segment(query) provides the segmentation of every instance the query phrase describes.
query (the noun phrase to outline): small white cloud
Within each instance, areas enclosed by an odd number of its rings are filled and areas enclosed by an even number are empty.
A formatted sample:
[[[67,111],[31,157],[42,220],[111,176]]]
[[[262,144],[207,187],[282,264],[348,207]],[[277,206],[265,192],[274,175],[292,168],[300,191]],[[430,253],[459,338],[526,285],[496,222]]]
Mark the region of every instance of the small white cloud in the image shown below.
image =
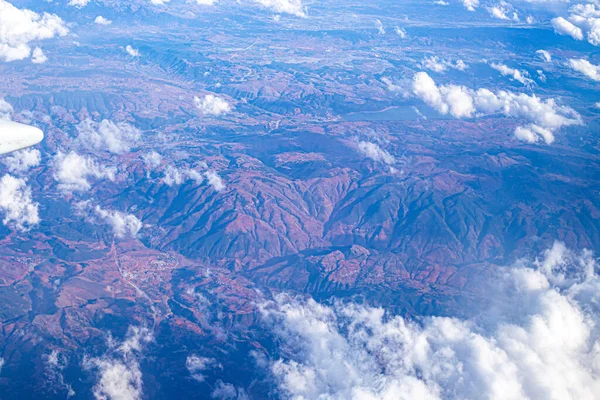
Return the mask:
[[[462,60],[458,60],[454,62],[450,61],[452,60],[441,59],[436,56],[431,56],[425,58],[421,64],[422,68],[429,69],[435,72],[441,73],[446,71],[449,69],[454,69],[462,71],[466,70],[468,67],[466,63]]]
[[[385,29],[382,22],[378,19],[376,19],[375,22],[378,32],[381,35],[385,35],[386,33]]]
[[[508,76],[513,79],[519,82],[528,87],[532,86],[534,83],[534,81],[528,77],[528,73],[525,71],[523,71],[509,67],[503,64],[492,63],[490,66],[499,72],[504,76]]]
[[[224,115],[232,111],[232,107],[228,102],[221,98],[211,94],[208,94],[202,98],[194,97],[194,102],[196,106],[200,111],[203,115],[214,116],[219,116]]]
[[[4,0],[0,0],[0,60],[7,62],[26,59],[32,55],[32,51],[29,43],[52,38],[59,36],[64,36],[68,34],[68,30],[65,23],[61,18],[54,14],[45,13],[40,15],[30,10],[17,8],[10,3]],[[41,49],[37,48],[34,52],[32,61],[40,63],[45,61],[45,57]]]
[[[219,191],[225,189],[225,185],[220,177],[217,172],[212,170],[207,170],[209,171],[205,171],[204,175],[206,178],[208,182],[213,188],[214,190]]]
[[[39,165],[41,161],[41,154],[39,150],[35,149],[26,149],[11,154],[10,156],[6,157],[2,160],[4,164],[8,167],[9,171],[13,173],[22,173],[27,171],[31,168],[35,167]]]
[[[86,358],[83,363],[84,367],[89,370],[96,370],[98,373],[98,380],[93,389],[94,397],[99,400],[140,400],[143,394],[142,377],[142,373],[139,366],[139,358],[141,357],[143,344],[147,343],[153,339],[149,330],[145,328],[130,327],[125,340],[122,345],[118,346],[113,343],[106,354],[100,357],[90,358]]]
[[[490,15],[497,19],[519,21],[519,17],[518,14],[510,4],[506,2],[502,1],[500,3],[488,8]]]
[[[357,147],[360,153],[369,158],[375,161],[390,165],[395,163],[394,157],[386,151],[382,149],[376,144],[371,142],[364,141],[360,141],[357,143]]]
[[[143,226],[142,222],[137,217],[133,215],[114,210],[108,210],[104,209],[97,205],[94,209],[94,214],[111,227],[116,237],[120,238],[131,237],[135,238]]]
[[[7,226],[11,226],[20,231],[26,231],[38,224],[40,220],[38,212],[39,204],[32,200],[31,190],[24,179],[16,178],[7,174],[0,179],[0,210],[4,215],[3,224]]]
[[[11,104],[6,101],[5,99],[0,97],[0,119],[9,120],[13,119],[12,118],[12,114],[14,113],[14,110]]]
[[[475,11],[475,10],[479,5],[479,0],[462,0],[462,4],[470,11]]]
[[[306,17],[306,12],[301,0],[255,0],[258,4],[273,11],[277,13],[284,13],[294,15],[300,17]]]
[[[126,52],[132,57],[140,57],[141,55],[142,54],[138,51],[140,50],[134,49],[131,45],[127,45],[125,49]]]
[[[394,30],[397,35],[402,39],[406,39],[408,36],[407,32],[404,28],[396,27],[395,26]]]
[[[76,143],[85,148],[101,151],[107,151],[116,154],[121,154],[129,151],[131,147],[137,143],[141,136],[141,132],[133,126],[124,122],[115,123],[108,120],[103,120],[98,123],[87,118],[77,126],[78,134]]]
[[[540,58],[546,62],[550,62],[552,61],[552,57],[550,53],[548,51],[544,50],[537,50],[536,53]]]
[[[70,0],[68,4],[71,6],[80,7],[78,8],[85,7],[88,3],[89,5],[90,0]]]
[[[203,372],[219,367],[220,367],[216,360],[212,358],[201,357],[196,355],[191,355],[186,358],[186,367],[188,371],[193,378],[199,382],[203,382],[205,379]]]
[[[45,63],[48,59],[41,48],[37,47],[33,50],[31,61],[34,63],[39,64]]]
[[[66,192],[83,191],[90,189],[91,187],[88,178],[115,180],[116,170],[117,169],[103,166],[97,163],[89,157],[80,155],[74,152],[66,154],[59,152],[54,158],[53,162],[54,170],[54,179],[59,183],[59,189]]]
[[[584,59],[569,59],[569,66],[576,71],[581,73],[591,79],[595,81],[600,81],[600,66],[595,65]]]
[[[112,21],[105,18],[106,17],[101,16],[97,16],[94,21],[96,23],[94,24],[103,25],[108,25],[112,24]]]
[[[156,151],[152,151],[148,153],[147,153],[142,156],[142,158],[146,166],[151,170],[153,170],[159,167],[162,161],[162,156],[158,153]]]

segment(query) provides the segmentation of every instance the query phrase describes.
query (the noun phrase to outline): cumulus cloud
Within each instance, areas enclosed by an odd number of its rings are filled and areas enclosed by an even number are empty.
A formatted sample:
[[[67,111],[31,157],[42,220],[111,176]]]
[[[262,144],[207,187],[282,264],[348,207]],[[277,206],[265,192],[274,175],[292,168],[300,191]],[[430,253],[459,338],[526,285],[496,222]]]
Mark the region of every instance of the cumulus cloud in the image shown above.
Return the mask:
[[[54,179],[59,183],[59,189],[66,192],[83,191],[92,188],[88,178],[115,180],[116,168],[102,166],[89,157],[80,155],[74,152],[66,153],[59,152],[55,157],[53,161],[54,171]]]
[[[306,11],[303,5],[301,0],[255,0],[258,4],[277,13],[282,13],[294,15],[300,17],[306,17]]]
[[[141,55],[142,54],[138,51],[140,50],[135,49],[130,45],[128,45],[125,47],[125,51],[132,57],[140,57]],[[160,4],[162,4],[161,2]]]
[[[200,111],[204,115],[213,116],[217,116],[224,115],[231,112],[232,108],[230,104],[223,99],[212,94],[208,94],[202,98],[194,97],[194,102],[196,106]]]
[[[216,171],[212,170],[199,171],[195,169],[187,168],[178,168],[168,165],[165,169],[162,181],[169,186],[180,185],[189,180],[193,181],[198,185],[202,184],[205,178],[211,186],[217,191],[223,190],[226,187],[221,178]],[[208,166],[204,163],[200,163],[200,167],[205,168]]]
[[[103,25],[108,25],[112,24],[112,21],[102,16],[97,16],[94,21],[96,24]]]
[[[544,50],[537,50],[536,53],[540,58],[546,62],[551,62],[552,58],[551,54],[548,51]]]
[[[0,119],[9,120],[11,121],[14,110],[11,104],[6,101],[5,99],[0,97]]]
[[[31,61],[36,64],[40,64],[45,63],[48,59],[41,48],[37,47],[33,50],[32,54]]]
[[[0,0],[0,60],[7,62],[26,59],[32,55],[32,48],[29,46],[30,42],[53,38],[59,36],[64,36],[68,34],[68,30],[64,21],[56,15],[45,13],[41,15],[30,10],[17,8],[10,3],[4,0]],[[41,63],[44,58],[42,50],[38,49],[34,57],[33,61]]]
[[[69,5],[79,7],[84,7],[91,1],[89,0],[70,0],[69,3]]]
[[[214,190],[219,191],[225,189],[225,184],[224,184],[222,179],[215,170],[209,170],[204,172],[204,174],[208,182],[213,188]]]
[[[93,389],[94,397],[99,400],[138,400],[142,398],[142,373],[139,366],[139,359],[142,355],[143,345],[153,340],[151,332],[147,328],[130,327],[124,341],[120,345],[109,339],[109,348],[104,356],[84,359],[83,365],[86,369],[97,371],[98,380]]]
[[[0,179],[0,212],[4,213],[3,224],[6,226],[13,227],[20,231],[26,231],[38,224],[40,220],[38,212],[39,204],[32,200],[31,190],[24,179],[17,178],[7,174]]]
[[[220,366],[215,359],[211,358],[202,357],[195,355],[191,355],[186,358],[186,367],[192,378],[202,383],[205,379],[203,372],[216,368]]]
[[[12,153],[10,156],[6,157],[1,161],[6,165],[10,172],[15,173],[22,173],[27,171],[31,168],[35,167],[39,165],[41,161],[41,154],[39,150],[35,149],[27,149]]]
[[[489,297],[492,301],[484,312],[467,320],[445,317],[426,317],[417,322],[386,314],[385,310],[349,303],[326,306],[312,300],[302,301],[284,296],[277,297],[276,301],[262,308],[265,319],[282,344],[280,358],[270,362],[269,367],[284,398],[371,399],[521,399],[592,400],[600,397],[600,331],[597,326],[600,295],[600,280],[595,272],[597,265],[590,252],[571,253],[562,244],[557,244],[539,260],[501,270],[497,275]]]
[[[582,124],[581,116],[570,107],[558,105],[553,98],[543,100],[534,95],[519,94],[508,91],[499,91],[495,93],[487,89],[472,90],[463,86],[451,85],[444,85],[438,86],[426,72],[418,72],[413,79],[413,91],[414,95],[442,114],[449,114],[456,118],[469,118],[487,115],[500,114],[527,122],[526,126],[520,128],[516,133],[517,138],[531,142],[542,140],[547,144],[551,144],[554,140],[554,132],[561,127]],[[525,135],[523,129],[527,129],[530,135]]]
[[[583,74],[589,78],[595,81],[600,81],[600,66],[595,65],[584,59],[569,59],[569,66],[573,69]]]
[[[479,0],[461,0],[463,5],[470,11],[475,11],[475,10],[479,5]]]
[[[97,205],[93,210],[95,215],[111,227],[116,237],[121,238],[131,237],[135,238],[143,226],[142,222],[137,217],[133,215],[114,210],[108,210],[104,209]]]
[[[429,69],[435,72],[441,73],[446,71],[449,69],[454,69],[462,71],[466,70],[468,67],[465,62],[460,59],[454,62],[450,60],[441,59],[435,56],[431,56],[425,58],[421,64],[422,68]]]
[[[78,144],[85,148],[102,151],[107,151],[116,154],[121,154],[129,151],[132,146],[140,139],[141,133],[137,128],[125,122],[121,122],[115,123],[108,120],[103,120],[98,123],[90,119],[86,119],[77,126],[78,133],[77,140]]]
[[[552,24],[556,33],[570,36],[577,40],[582,40],[587,39],[588,42],[595,46],[600,46],[600,5],[595,1],[584,4],[579,4],[572,6],[569,10],[570,14],[567,18],[559,17],[552,19]]]
[[[517,12],[514,9],[511,4],[504,1],[501,1],[500,3],[488,8],[488,13],[495,18],[503,20],[508,20],[519,21],[519,17]]]
[[[517,81],[528,87],[532,86],[534,83],[534,81],[528,77],[528,72],[512,68],[503,64],[493,63],[490,66],[499,72],[504,76],[508,76],[512,79]]]
[[[365,141],[360,141],[357,143],[357,147],[360,153],[369,158],[377,162],[384,163],[390,165],[395,163],[394,157],[386,151],[382,149],[376,144],[371,142]]]
[[[408,33],[407,32],[404,28],[396,27],[395,26],[394,30],[397,35],[402,39],[406,39],[408,37]]]
[[[145,164],[148,168],[152,170],[158,168],[160,165],[162,161],[162,156],[158,153],[156,151],[152,151],[148,153],[147,153],[142,156],[142,158]]]

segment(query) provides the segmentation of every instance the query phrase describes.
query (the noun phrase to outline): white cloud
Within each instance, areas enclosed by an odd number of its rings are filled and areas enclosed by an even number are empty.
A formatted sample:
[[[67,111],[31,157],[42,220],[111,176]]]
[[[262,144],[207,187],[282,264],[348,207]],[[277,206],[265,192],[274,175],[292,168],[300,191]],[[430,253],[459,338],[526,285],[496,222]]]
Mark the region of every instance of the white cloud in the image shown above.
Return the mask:
[[[357,147],[360,153],[361,153],[372,160],[390,165],[395,163],[394,157],[386,151],[382,149],[376,144],[371,142],[364,141],[360,141],[357,143]]]
[[[87,118],[77,126],[78,134],[77,141],[80,146],[87,148],[102,151],[107,151],[116,154],[121,154],[129,151],[132,146],[140,139],[141,133],[138,129],[128,123],[122,122],[117,123],[107,120],[103,120],[98,123]]]
[[[544,254],[543,259],[499,271],[488,294],[489,307],[467,320],[444,317],[424,317],[417,322],[386,314],[384,310],[350,303],[325,306],[312,300],[302,301],[282,296],[263,308],[265,319],[281,343],[282,358],[270,361],[270,368],[283,398],[340,400],[345,399],[452,400],[457,399],[590,400],[600,398],[600,332],[598,328],[600,281],[594,270],[598,266],[588,250],[575,255],[558,244]]]
[[[169,165],[165,169],[164,176],[162,181],[169,186],[180,185],[189,179],[194,181],[198,185],[202,184],[204,180],[202,173],[193,169],[188,168],[184,169],[177,168]]]
[[[584,37],[591,45],[600,46],[600,4],[596,1],[591,1],[586,4],[579,4],[572,6],[569,10],[570,13],[566,20],[564,17],[553,18],[552,24],[556,33],[563,35],[568,35],[577,40],[584,40]]]
[[[3,224],[7,226],[11,226],[20,231],[26,231],[40,222],[38,211],[39,204],[32,200],[31,190],[24,179],[16,178],[7,174],[0,179],[0,210],[4,215]]]
[[[250,398],[247,394],[243,388],[239,388],[229,383],[225,383],[219,380],[215,388],[211,394],[211,398],[219,400],[249,400]]]
[[[142,158],[147,167],[152,170],[158,168],[160,165],[162,161],[162,156],[158,153],[156,151],[152,151],[148,153],[147,153],[142,156]]]
[[[207,170],[209,171],[205,171],[204,175],[206,178],[208,182],[213,188],[214,190],[219,191],[225,189],[225,185],[220,177],[217,172],[212,170]]]
[[[463,5],[470,11],[475,11],[475,10],[479,5],[479,0],[461,0]]]
[[[396,27],[395,26],[394,30],[397,35],[402,39],[406,39],[408,36],[407,32],[404,28]]]
[[[83,191],[90,189],[91,187],[88,178],[115,180],[116,168],[102,166],[89,157],[80,155],[74,152],[66,154],[59,152],[54,159],[54,177],[59,185],[59,189],[66,192]]]
[[[89,0],[70,0],[69,3],[70,6],[83,7],[84,7],[91,1]]]
[[[497,19],[519,21],[519,17],[518,14],[510,4],[502,0],[500,3],[488,8],[490,15]]]
[[[37,47],[33,50],[32,55],[32,59],[31,57],[32,62],[36,64],[40,64],[45,63],[48,59],[41,48]]]
[[[589,78],[595,81],[600,81],[600,66],[595,65],[584,59],[570,59],[569,64],[571,68],[583,74]]]
[[[377,29],[378,29],[378,33],[381,35],[385,35],[386,33],[385,29],[381,20],[377,19],[375,21]]]
[[[32,53],[30,42],[53,38],[57,36],[65,36],[68,32],[65,22],[57,15],[45,13],[41,15],[30,10],[17,8],[10,3],[4,0],[0,0],[0,60],[7,62],[26,59],[30,57]],[[43,59],[41,49],[37,51],[37,56],[34,61],[39,62]]]
[[[543,139],[548,145],[555,141],[553,132],[565,126],[578,125],[582,124],[581,116],[570,107],[558,105],[553,98],[543,100],[534,95],[518,94],[508,91],[499,91],[495,93],[487,89],[472,90],[463,86],[449,85],[437,86],[431,77],[424,72],[418,72],[413,79],[413,94],[444,115],[449,114],[456,118],[465,118],[496,114],[503,114],[508,117],[520,119],[528,124],[523,128],[528,129],[530,134],[535,134],[536,141]],[[519,139],[527,137],[521,128],[516,134]]]
[[[104,209],[97,205],[94,209],[94,214],[111,227],[116,237],[120,238],[131,237],[135,238],[143,226],[142,222],[137,217],[133,215],[114,210],[108,210]]]
[[[66,356],[54,348],[50,354],[45,354],[41,357],[44,359],[46,366],[46,377],[47,384],[53,384],[58,386],[66,394],[66,398],[70,398],[76,394],[71,385],[65,382],[63,371],[68,364],[68,360]]]
[[[194,102],[196,106],[201,112],[203,115],[216,116],[224,115],[231,112],[232,108],[230,104],[223,99],[212,94],[208,94],[201,99],[198,97],[194,97]]]
[[[548,51],[544,50],[537,50],[536,53],[540,58],[546,62],[551,62],[552,58],[551,54]]]
[[[103,25],[108,25],[112,24],[112,21],[105,18],[106,17],[101,16],[97,16],[94,21],[96,24]]]
[[[142,54],[138,51],[140,50],[134,49],[131,45],[127,45],[125,49],[126,52],[132,57],[140,57],[141,55]],[[161,3],[160,3],[158,4],[163,4]]]
[[[306,11],[303,5],[301,0],[255,0],[258,4],[275,12],[279,13],[283,13],[290,14],[300,17],[306,17]]]
[[[143,344],[150,342],[153,338],[149,330],[145,328],[131,327],[128,330],[127,337],[121,345],[116,345],[111,339],[109,342],[110,347],[107,353],[101,357],[89,358],[84,359],[84,368],[91,370],[97,370],[98,374],[98,380],[93,389],[94,397],[98,400],[138,400],[142,398],[142,373],[139,366],[139,358],[141,357]]]
[[[449,69],[454,69],[462,71],[466,70],[468,67],[466,63],[460,59],[454,62],[450,60],[440,59],[435,56],[431,56],[425,58],[421,64],[422,68],[429,69],[435,72],[441,73],[446,71]]]
[[[217,191],[223,190],[226,187],[221,178],[216,171],[208,170],[202,172],[189,168],[178,168],[168,165],[165,169],[164,176],[161,180],[169,186],[181,185],[188,180],[192,180],[198,185],[202,184],[205,178],[212,187]],[[200,165],[203,169],[207,167],[205,163],[200,163]]]
[[[12,118],[12,114],[14,113],[14,110],[11,104],[6,101],[5,99],[0,97],[0,119],[9,120],[13,119]]]
[[[529,87],[533,85],[534,81],[528,77],[528,72],[519,70],[517,69],[511,68],[503,64],[492,63],[490,66],[499,72],[504,76],[508,76],[512,79],[516,80],[524,85]]]
[[[41,154],[39,150],[35,149],[27,149],[12,153],[10,156],[4,158],[2,161],[8,168],[10,172],[15,173],[22,173],[27,171],[31,168],[35,167],[39,165],[41,161]]]
[[[220,366],[215,359],[211,358],[202,357],[195,355],[191,355],[186,358],[186,367],[191,376],[197,381],[202,382],[205,380],[205,376],[201,373],[216,368]]]
[[[556,33],[563,35],[568,35],[572,36],[575,40],[583,40],[583,31],[578,27],[573,24],[562,17],[554,18],[551,22],[554,29]]]

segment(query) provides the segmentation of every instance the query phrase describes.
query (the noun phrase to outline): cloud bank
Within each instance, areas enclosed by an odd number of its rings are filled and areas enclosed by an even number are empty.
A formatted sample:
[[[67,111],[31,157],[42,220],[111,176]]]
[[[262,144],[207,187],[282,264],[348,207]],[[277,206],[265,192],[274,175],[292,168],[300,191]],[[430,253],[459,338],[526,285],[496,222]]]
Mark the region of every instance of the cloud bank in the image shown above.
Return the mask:
[[[559,242],[540,259],[502,270],[494,283],[498,293],[490,292],[489,297],[496,300],[490,310],[469,320],[444,317],[427,317],[418,322],[386,314],[384,310],[355,304],[322,305],[312,300],[302,301],[282,296],[263,308],[263,314],[281,342],[282,357],[269,363],[269,368],[284,398],[303,399],[406,399],[511,399],[590,400],[600,398],[600,331],[597,325],[600,309],[600,280],[595,271],[598,265],[588,250],[578,254],[569,251]]]

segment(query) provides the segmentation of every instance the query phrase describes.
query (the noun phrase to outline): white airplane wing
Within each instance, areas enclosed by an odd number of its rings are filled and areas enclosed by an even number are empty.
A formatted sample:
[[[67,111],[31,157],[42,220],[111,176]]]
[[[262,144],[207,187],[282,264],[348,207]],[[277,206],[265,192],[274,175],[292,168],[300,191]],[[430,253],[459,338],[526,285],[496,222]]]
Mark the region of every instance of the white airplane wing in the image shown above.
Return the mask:
[[[43,132],[39,129],[35,127],[7,120],[0,119],[0,154],[4,154],[9,153],[29,147],[33,146],[39,143],[43,140],[44,136]]]

